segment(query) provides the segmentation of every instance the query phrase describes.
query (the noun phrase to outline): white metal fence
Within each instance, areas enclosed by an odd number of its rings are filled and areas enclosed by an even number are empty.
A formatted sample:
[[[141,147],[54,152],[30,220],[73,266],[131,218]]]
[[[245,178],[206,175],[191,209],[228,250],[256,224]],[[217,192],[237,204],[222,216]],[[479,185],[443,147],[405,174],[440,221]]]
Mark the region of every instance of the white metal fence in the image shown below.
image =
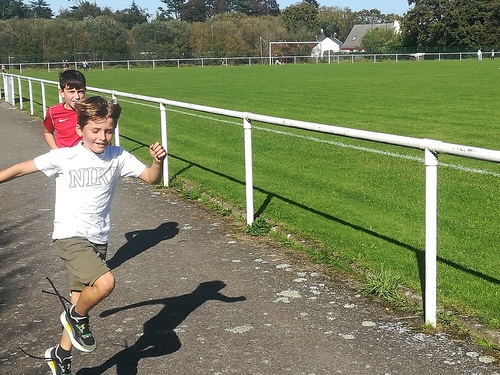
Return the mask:
[[[348,53],[344,52],[334,53],[326,50],[324,56],[319,58],[308,55],[297,56],[293,55],[260,56],[244,57],[206,57],[175,59],[135,59],[113,60],[102,60],[88,61],[90,68],[103,70],[115,67],[131,69],[135,67],[149,67],[154,69],[160,67],[170,67],[197,66],[201,67],[219,65],[225,66],[230,65],[261,65],[274,64],[278,58],[283,64],[314,63],[325,63],[329,64],[352,63],[366,61],[375,63],[386,61],[412,61],[421,62],[427,60],[436,60],[440,61],[453,60],[477,59],[477,52],[454,52],[406,53],[397,53],[377,54],[360,52]],[[9,61],[6,67],[8,72],[18,71],[22,75],[23,69],[32,68],[43,69],[49,71],[62,69],[62,62],[49,62],[39,63]],[[76,69],[83,69],[83,61],[69,62],[70,67]],[[491,52],[483,52],[484,58],[488,58]]]
[[[252,157],[252,121],[287,127],[302,129],[339,136],[405,147],[423,151],[425,164],[425,276],[424,301],[424,318],[426,323],[435,326],[437,322],[437,192],[438,182],[437,175],[439,154],[445,154],[491,162],[500,162],[500,151],[456,144],[446,143],[438,140],[417,138],[388,134],[295,120],[205,106],[159,98],[91,87],[86,88],[91,91],[109,95],[115,98],[128,98],[157,104],[160,116],[161,141],[168,153],[167,126],[167,107],[175,107],[241,119],[244,131],[244,136],[246,207],[246,221],[248,225],[252,224],[254,219],[254,211]],[[2,96],[15,107],[17,98],[20,110],[24,108],[22,88],[21,84],[23,80],[27,82],[29,91],[30,114],[34,114],[33,83],[40,84],[44,117],[47,106],[45,90],[47,84],[57,88],[58,82],[10,74],[2,74],[3,80],[3,94],[0,86],[0,100]],[[164,184],[169,185],[168,158],[164,164]],[[115,137],[115,143],[119,146],[119,127],[117,126]]]

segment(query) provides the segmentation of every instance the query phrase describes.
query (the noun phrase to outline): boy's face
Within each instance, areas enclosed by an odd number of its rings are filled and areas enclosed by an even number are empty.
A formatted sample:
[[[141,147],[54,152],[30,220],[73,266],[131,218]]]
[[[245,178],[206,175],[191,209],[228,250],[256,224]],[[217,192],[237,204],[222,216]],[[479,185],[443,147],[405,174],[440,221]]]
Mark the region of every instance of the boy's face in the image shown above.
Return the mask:
[[[63,90],[59,90],[59,92],[64,101],[65,105],[67,109],[74,109],[74,103],[79,100],[83,99],[85,96],[85,89],[79,88],[81,89],[71,88],[70,88],[66,85]]]
[[[87,149],[97,154],[103,153],[107,147],[112,141],[116,124],[115,120],[111,118],[107,118],[94,121],[90,121],[84,126],[77,125],[76,130],[77,134],[83,138],[83,146]]]

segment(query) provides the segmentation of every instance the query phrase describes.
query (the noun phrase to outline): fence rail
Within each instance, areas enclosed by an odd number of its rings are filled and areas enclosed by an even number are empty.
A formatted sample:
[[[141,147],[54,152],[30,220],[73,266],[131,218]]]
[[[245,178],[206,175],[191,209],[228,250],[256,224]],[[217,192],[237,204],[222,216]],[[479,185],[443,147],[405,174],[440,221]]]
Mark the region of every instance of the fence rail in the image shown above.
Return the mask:
[[[103,70],[115,67],[125,67],[129,69],[136,67],[150,67],[154,69],[160,67],[172,67],[197,66],[201,67],[219,65],[223,66],[232,65],[272,65],[279,59],[280,63],[288,64],[311,63],[325,63],[329,64],[352,63],[363,61],[367,61],[375,63],[386,61],[415,61],[436,60],[440,61],[453,60],[478,59],[477,52],[438,52],[416,53],[395,53],[379,54],[359,52],[339,52],[325,51],[324,56],[320,58],[309,55],[288,55],[239,57],[207,57],[163,59],[134,59],[112,60],[100,60],[88,61],[89,68]],[[63,68],[63,62],[45,62],[41,63],[29,62],[15,62],[10,60],[6,66],[7,72],[15,70],[23,74],[23,69],[32,68],[51,70],[59,70]],[[70,61],[69,66],[76,69],[84,69],[82,61]],[[491,52],[483,52],[484,58],[488,58]]]
[[[86,87],[91,91],[109,95],[115,98],[128,98],[157,104],[160,112],[160,124],[162,145],[168,151],[167,128],[167,107],[175,107],[241,119],[244,131],[244,156],[246,203],[246,221],[249,226],[254,220],[253,178],[252,161],[252,121],[293,128],[304,129],[316,132],[398,146],[424,151],[425,171],[425,275],[424,302],[424,318],[426,323],[435,326],[437,322],[437,194],[438,180],[437,175],[439,154],[445,154],[491,162],[500,162],[500,151],[450,143],[446,143],[438,140],[417,138],[355,129],[283,118],[206,106],[154,97],[92,87]],[[22,80],[27,81],[29,89],[30,113],[34,114],[33,82],[39,83],[41,88],[43,116],[47,108],[45,86],[50,85],[57,88],[59,82],[3,73],[3,94],[0,86],[0,97],[15,106],[17,97],[19,108],[23,110]],[[164,184],[169,186],[168,157],[164,164]],[[115,143],[119,145],[120,138],[118,125],[115,134]]]

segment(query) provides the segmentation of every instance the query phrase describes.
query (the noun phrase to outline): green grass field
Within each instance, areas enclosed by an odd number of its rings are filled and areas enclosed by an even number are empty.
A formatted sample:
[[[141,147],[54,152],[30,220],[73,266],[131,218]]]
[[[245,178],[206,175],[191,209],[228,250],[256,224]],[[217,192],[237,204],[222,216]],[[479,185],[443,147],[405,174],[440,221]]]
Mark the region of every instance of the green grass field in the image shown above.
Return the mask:
[[[94,70],[86,73],[88,86],[104,88],[211,106],[294,119],[442,141],[499,150],[499,126],[498,95],[493,84],[500,75],[500,61],[461,61],[391,62],[375,63],[228,67]],[[294,238],[306,240],[314,259],[330,265],[335,269],[364,269],[375,273],[383,270],[400,277],[404,284],[418,292],[423,288],[425,171],[420,151],[268,125],[254,123],[253,140],[255,208],[257,214],[282,226]],[[500,262],[498,241],[500,168],[497,164],[441,155],[439,172],[438,303],[477,318],[494,328],[500,327],[498,308],[500,277]],[[240,208],[244,208],[243,132],[238,120],[174,110],[168,112],[169,129],[170,174],[198,185],[205,191]],[[141,144],[160,139],[159,110],[124,100],[120,125],[122,145],[143,159],[148,152]],[[22,75],[57,80],[57,72],[24,71]]]

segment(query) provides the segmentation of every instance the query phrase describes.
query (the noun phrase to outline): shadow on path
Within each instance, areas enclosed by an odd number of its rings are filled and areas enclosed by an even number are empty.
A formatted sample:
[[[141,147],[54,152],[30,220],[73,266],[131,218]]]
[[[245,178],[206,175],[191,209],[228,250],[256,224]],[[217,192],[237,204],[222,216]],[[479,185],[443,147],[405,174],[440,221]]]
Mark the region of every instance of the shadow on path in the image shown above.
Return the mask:
[[[114,269],[118,267],[122,264],[161,242],[162,241],[175,237],[179,232],[178,223],[174,222],[166,222],[151,230],[144,230],[129,232],[125,234],[127,242],[117,250],[113,257],[107,261],[108,266],[110,269]]]
[[[235,297],[228,297],[219,292],[227,285],[223,281],[217,280],[200,283],[196,289],[190,293],[175,297],[144,301],[126,306],[103,311],[99,317],[106,317],[119,312],[144,306],[161,304],[165,306],[156,316],[144,323],[142,336],[130,347],[125,341],[124,349],[113,356],[97,367],[80,369],[75,375],[99,375],[116,365],[116,375],[136,375],[139,361],[144,358],[161,356],[173,353],[181,348],[181,343],[174,329],[186,319],[193,311],[206,302],[212,300],[231,303],[247,300],[245,296]]]

